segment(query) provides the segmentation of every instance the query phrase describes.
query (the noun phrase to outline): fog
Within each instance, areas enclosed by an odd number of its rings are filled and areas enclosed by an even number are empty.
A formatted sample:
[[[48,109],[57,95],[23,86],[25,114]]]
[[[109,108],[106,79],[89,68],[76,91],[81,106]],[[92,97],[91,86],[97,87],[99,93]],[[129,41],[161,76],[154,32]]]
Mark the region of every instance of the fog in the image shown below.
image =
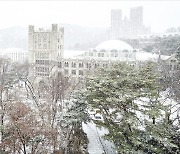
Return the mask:
[[[108,28],[110,25],[110,13],[111,9],[122,9],[123,15],[129,17],[129,8],[137,6],[143,6],[144,12],[144,24],[151,27],[152,31],[157,32],[164,32],[167,28],[172,27],[178,27],[179,25],[180,1],[0,1],[0,16],[1,22],[0,29],[9,27],[18,26],[26,26],[30,24],[35,24],[33,25],[44,27],[48,26],[52,23],[63,23],[74,24],[82,26],[95,27],[103,27]]]

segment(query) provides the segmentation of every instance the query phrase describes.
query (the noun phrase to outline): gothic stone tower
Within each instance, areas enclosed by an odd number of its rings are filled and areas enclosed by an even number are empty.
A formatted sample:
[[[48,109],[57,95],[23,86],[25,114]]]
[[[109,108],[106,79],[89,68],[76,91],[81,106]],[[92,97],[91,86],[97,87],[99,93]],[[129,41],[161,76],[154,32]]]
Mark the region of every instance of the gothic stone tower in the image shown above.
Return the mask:
[[[40,30],[35,30],[33,25],[29,25],[29,63],[33,65],[34,67],[34,75],[37,77],[49,77],[52,73],[52,71],[56,65],[58,59],[63,58],[64,46],[64,28],[58,28],[58,25],[56,24],[52,24],[52,28],[49,32],[49,30],[45,30],[41,28],[38,29]]]

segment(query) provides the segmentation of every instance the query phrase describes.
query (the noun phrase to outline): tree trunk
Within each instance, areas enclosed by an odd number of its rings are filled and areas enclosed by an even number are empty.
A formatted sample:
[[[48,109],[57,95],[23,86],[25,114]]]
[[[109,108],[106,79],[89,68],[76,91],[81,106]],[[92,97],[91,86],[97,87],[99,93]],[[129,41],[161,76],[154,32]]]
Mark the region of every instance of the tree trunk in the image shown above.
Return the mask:
[[[153,124],[155,124],[155,117],[153,117],[152,120],[153,120]]]

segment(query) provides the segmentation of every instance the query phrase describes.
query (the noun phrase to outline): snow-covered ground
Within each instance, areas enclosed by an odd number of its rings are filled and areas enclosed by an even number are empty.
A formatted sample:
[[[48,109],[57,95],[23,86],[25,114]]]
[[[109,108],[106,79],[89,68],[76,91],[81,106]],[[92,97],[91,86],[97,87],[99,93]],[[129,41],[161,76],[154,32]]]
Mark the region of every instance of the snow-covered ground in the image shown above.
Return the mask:
[[[83,122],[83,129],[84,131],[87,135],[89,141],[88,146],[88,150],[89,154],[116,154],[116,151],[114,149],[114,144],[104,139],[103,138],[102,136],[107,133],[109,132],[105,129],[101,129],[97,128],[95,124],[92,122],[90,123],[84,124]]]

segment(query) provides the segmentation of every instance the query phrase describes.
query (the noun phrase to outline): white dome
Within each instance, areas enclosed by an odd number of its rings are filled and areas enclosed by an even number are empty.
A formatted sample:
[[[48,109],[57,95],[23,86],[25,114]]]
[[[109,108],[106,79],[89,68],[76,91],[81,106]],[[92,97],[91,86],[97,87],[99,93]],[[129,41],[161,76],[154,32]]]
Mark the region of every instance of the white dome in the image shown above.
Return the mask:
[[[96,50],[107,50],[105,51],[110,50],[108,51],[113,50],[122,50],[120,51],[125,50],[126,50],[130,51],[134,49],[128,44],[122,41],[118,40],[109,40],[104,42],[103,42],[96,47]]]

